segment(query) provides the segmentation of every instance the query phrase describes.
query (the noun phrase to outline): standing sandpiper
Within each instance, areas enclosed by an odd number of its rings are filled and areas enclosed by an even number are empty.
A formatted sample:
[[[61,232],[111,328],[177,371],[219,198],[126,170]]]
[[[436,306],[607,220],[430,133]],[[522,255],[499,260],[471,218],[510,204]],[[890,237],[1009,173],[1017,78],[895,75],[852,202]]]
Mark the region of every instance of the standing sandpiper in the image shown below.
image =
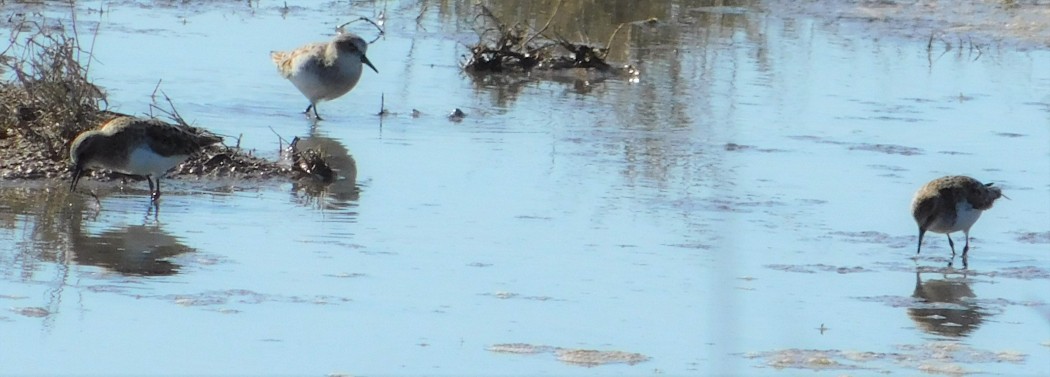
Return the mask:
[[[72,142],[70,149],[70,157],[74,166],[70,191],[74,191],[85,169],[101,168],[130,175],[146,176],[150,186],[151,201],[155,202],[160,195],[159,180],[167,171],[186,160],[189,156],[209,145],[221,142],[221,137],[209,134],[199,134],[181,126],[172,125],[156,119],[144,119],[127,116],[120,116],[108,122],[100,128],[83,132]],[[154,190],[154,179],[157,183]]]
[[[919,227],[919,233],[917,255],[921,250],[923,237],[926,231],[947,234],[953,257],[955,255],[954,244],[950,236],[952,232],[963,231],[966,238],[963,254],[964,259],[969,249],[969,230],[978,219],[983,211],[991,208],[995,200],[1003,196],[999,187],[992,187],[993,183],[984,184],[973,178],[965,176],[946,176],[933,180],[926,184],[917,191],[912,202],[912,213]]]
[[[341,96],[353,89],[360,79],[363,69],[362,63],[367,65],[377,73],[379,73],[366,56],[368,43],[355,33],[339,33],[331,42],[311,43],[289,52],[271,51],[271,58],[277,66],[280,74],[292,82],[311,103],[304,111],[308,116],[312,108],[315,119],[321,120],[316,108],[317,102],[331,100]]]

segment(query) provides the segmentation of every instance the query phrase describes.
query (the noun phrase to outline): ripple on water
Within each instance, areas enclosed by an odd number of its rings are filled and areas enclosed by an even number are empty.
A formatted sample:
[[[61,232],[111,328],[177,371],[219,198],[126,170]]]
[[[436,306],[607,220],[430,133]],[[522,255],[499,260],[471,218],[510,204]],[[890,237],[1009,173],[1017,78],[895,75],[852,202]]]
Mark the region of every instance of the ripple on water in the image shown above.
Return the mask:
[[[11,311],[20,315],[28,317],[33,317],[38,318],[45,317],[51,314],[51,313],[48,309],[40,307],[20,307],[16,308],[12,308]]]
[[[924,154],[919,148],[918,148],[889,144],[881,144],[857,143],[849,147],[850,150],[858,150],[875,152],[887,154],[903,155],[907,156]]]
[[[1050,243],[1050,231],[1045,231],[1043,232],[1024,232],[1018,233],[1016,238],[1019,242],[1033,244],[1043,244]]]
[[[480,294],[484,296],[488,296],[503,300],[510,299],[519,299],[535,301],[564,301],[562,300],[547,296],[524,296],[520,294],[512,292],[502,291],[491,293],[486,293]]]
[[[756,146],[739,144],[730,142],[724,145],[724,149],[727,151],[753,151],[765,153],[782,152],[786,152],[786,150],[773,148],[761,148]]]
[[[788,264],[770,264],[763,266],[775,270],[788,272],[803,273],[830,272],[835,272],[841,274],[864,272],[873,272],[873,270],[858,266],[849,267],[820,264],[792,265]]]
[[[875,231],[834,231],[827,234],[849,243],[860,243],[886,245],[892,248],[902,248],[912,245],[914,241],[914,236],[892,236],[886,233]]]
[[[349,298],[330,296],[316,296],[308,297],[265,294],[243,289],[231,289],[219,291],[210,291],[193,294],[178,294],[157,296],[159,298],[171,301],[181,306],[206,307],[233,304],[259,304],[267,302],[304,303],[323,305],[350,302]]]
[[[1045,279],[1050,279],[1050,271],[1045,268],[1034,266],[1019,266],[1015,267],[1006,267],[996,273],[996,276],[1026,280]]]
[[[875,152],[886,154],[910,156],[924,154],[923,150],[918,148],[892,144],[879,144],[851,142],[832,140],[818,136],[806,135],[798,135],[794,136],[789,136],[789,138],[802,141],[808,141],[823,144],[839,145],[844,146],[850,150],[857,150]]]

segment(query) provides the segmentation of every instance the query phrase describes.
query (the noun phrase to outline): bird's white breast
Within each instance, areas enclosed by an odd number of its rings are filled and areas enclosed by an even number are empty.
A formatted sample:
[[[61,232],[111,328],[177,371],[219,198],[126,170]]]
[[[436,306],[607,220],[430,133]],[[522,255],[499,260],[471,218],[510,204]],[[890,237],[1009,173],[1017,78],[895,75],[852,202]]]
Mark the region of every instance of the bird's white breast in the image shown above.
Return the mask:
[[[148,175],[158,178],[169,170],[185,160],[190,156],[186,155],[161,156],[146,145],[141,145],[132,150],[124,167],[122,173],[136,175]]]
[[[956,204],[956,215],[954,219],[949,218],[946,216],[939,216],[930,226],[928,230],[939,233],[949,233],[966,230],[967,232],[979,218],[983,210],[974,209],[969,202],[963,200]]]
[[[319,60],[323,59],[323,55],[315,54],[308,56],[304,54],[293,57],[293,72],[288,78],[305,96],[313,102],[324,100],[330,100],[341,96],[353,88],[359,80],[363,71],[362,64],[359,57],[351,53],[340,52],[331,67],[324,67],[315,63]]]
[[[951,230],[952,232],[957,231],[964,230],[968,231],[978,219],[982,213],[982,210],[974,209],[972,205],[964,200],[956,204],[956,212],[957,214],[955,223]]]

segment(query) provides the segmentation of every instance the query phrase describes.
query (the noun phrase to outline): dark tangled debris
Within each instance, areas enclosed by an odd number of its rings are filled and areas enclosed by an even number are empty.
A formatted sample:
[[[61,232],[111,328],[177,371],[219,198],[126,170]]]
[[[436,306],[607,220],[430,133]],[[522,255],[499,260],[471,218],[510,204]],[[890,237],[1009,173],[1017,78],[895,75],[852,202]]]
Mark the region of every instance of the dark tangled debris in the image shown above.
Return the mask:
[[[451,121],[456,122],[460,122],[468,115],[460,109],[456,108],[448,115],[448,119]]]
[[[610,74],[630,76],[637,75],[638,70],[631,66],[615,67],[606,61],[610,49],[573,43],[560,36],[548,37],[544,35],[546,27],[530,35],[529,28],[520,24],[510,25],[505,24],[486,7],[481,4],[477,18],[482,20],[483,30],[479,31],[479,41],[470,50],[471,54],[464,64],[464,70],[474,73],[528,72],[534,70],[548,70],[587,69]]]
[[[264,179],[291,175],[291,170],[281,166],[275,162],[256,157],[237,148],[232,148],[221,145],[214,145],[197,154],[175,168],[168,175],[173,177],[182,176],[190,176],[220,178],[249,179],[255,178]]]
[[[537,66],[542,61],[550,58],[550,45],[537,45],[532,43],[533,39],[526,36],[527,32],[526,28],[520,25],[508,26],[504,24],[485,7],[481,6],[481,16],[485,16],[489,21],[495,24],[494,28],[481,33],[478,43],[471,50],[471,56],[463,68],[469,72],[501,72],[508,70],[528,71]],[[491,37],[492,30],[496,33],[495,37]]]
[[[36,34],[29,36],[14,36],[12,44],[4,51],[7,56],[23,57],[19,59],[0,59],[0,69],[11,72],[15,80],[0,83],[0,179],[17,179],[68,178],[72,170],[69,161],[69,147],[72,140],[82,132],[102,125],[114,117],[124,115],[104,109],[108,105],[103,91],[87,79],[87,70],[80,62],[90,60],[90,53],[83,51],[75,38],[54,32],[51,28],[40,27]],[[238,179],[303,178],[299,164],[289,167],[254,156],[250,151],[224,145],[213,145],[174,168],[167,177],[217,177]],[[327,166],[324,159],[317,151],[305,150],[295,152],[304,157],[310,172],[323,172]],[[151,110],[158,110],[173,122],[187,128],[190,132],[203,133],[207,131],[187,125],[171,104],[171,100],[164,96],[171,108],[168,112],[153,104]],[[93,171],[87,175],[102,180],[129,178],[122,174],[105,171]],[[308,174],[329,183],[331,178],[321,174]]]
[[[289,146],[288,150],[292,161],[291,170],[297,174],[299,178],[310,177],[318,181],[325,183],[332,183],[336,178],[336,174],[328,163],[324,155],[316,149],[301,149],[297,146],[301,138],[295,137]]]

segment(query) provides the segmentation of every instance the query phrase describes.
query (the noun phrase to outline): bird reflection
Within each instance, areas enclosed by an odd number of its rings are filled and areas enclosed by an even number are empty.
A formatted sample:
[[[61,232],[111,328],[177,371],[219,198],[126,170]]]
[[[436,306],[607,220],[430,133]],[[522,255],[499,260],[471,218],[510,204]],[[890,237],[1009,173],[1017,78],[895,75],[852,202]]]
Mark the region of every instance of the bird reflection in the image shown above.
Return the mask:
[[[312,178],[304,178],[293,183],[293,193],[297,196],[301,193],[305,194],[310,202],[315,202],[321,209],[332,210],[347,210],[359,199],[360,191],[356,183],[357,169],[356,162],[345,146],[337,140],[327,137],[314,134],[308,137],[299,139],[296,147],[300,150],[314,149],[323,155],[328,166],[332,168],[336,176],[334,180],[328,183]]]
[[[125,275],[156,276],[172,275],[177,273],[180,266],[168,260],[168,258],[195,250],[182,244],[179,239],[166,233],[158,225],[134,225],[125,227],[110,229],[96,236],[81,233],[74,236],[73,243],[74,261],[79,264],[102,267]]]
[[[922,300],[922,304],[908,309],[908,314],[919,326],[925,332],[937,335],[956,337],[965,336],[980,326],[984,312],[974,301],[976,297],[965,277],[959,278],[948,278],[923,281],[919,272],[916,272],[916,284],[913,297]]]

